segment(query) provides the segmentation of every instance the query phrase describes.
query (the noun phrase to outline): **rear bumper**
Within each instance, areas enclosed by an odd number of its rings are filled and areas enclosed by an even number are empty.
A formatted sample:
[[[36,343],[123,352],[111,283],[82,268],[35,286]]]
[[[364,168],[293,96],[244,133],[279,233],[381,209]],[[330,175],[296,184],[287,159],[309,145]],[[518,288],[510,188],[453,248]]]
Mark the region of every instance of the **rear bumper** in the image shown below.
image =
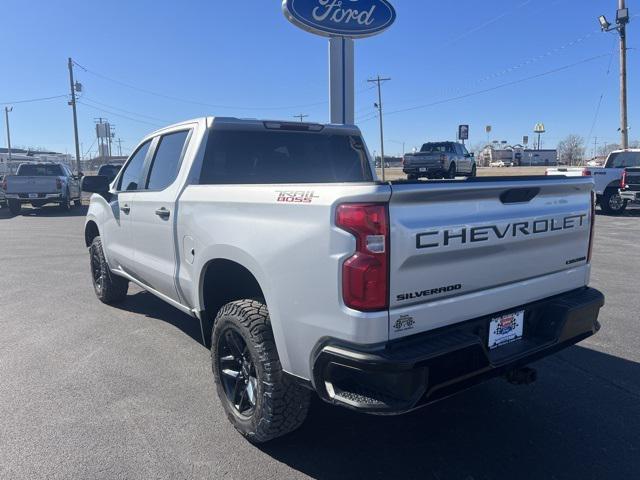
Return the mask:
[[[407,166],[403,168],[403,172],[408,175],[410,174],[424,176],[444,176],[447,172],[440,166]]]
[[[313,369],[315,389],[324,401],[367,413],[384,414],[398,414],[407,412],[449,396],[488,379],[505,374],[579,342],[596,333],[600,328],[597,318],[605,297],[596,289],[584,288],[521,307],[515,307],[510,311],[525,310],[524,338],[518,341],[492,350],[487,349],[489,324],[492,316],[484,317],[389,343],[378,348],[368,349],[338,342],[327,341],[318,347]]]
[[[63,201],[64,195],[60,193],[48,193],[44,194],[39,192],[36,197],[30,198],[29,195],[31,194],[6,194],[6,200],[16,200],[21,202],[26,203],[33,201]]]
[[[624,190],[619,192],[622,199],[632,203],[640,202],[640,191]]]

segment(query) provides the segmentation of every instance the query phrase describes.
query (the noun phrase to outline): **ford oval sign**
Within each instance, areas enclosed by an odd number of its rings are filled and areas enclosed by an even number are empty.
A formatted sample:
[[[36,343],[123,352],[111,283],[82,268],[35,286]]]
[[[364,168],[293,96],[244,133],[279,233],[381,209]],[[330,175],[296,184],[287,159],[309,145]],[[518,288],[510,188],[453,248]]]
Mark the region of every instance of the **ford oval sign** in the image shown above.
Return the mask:
[[[392,5],[386,0],[283,0],[283,11],[288,20],[297,26],[312,33],[328,37],[339,36],[354,38],[366,37],[381,33],[393,24],[396,18],[396,12]]]

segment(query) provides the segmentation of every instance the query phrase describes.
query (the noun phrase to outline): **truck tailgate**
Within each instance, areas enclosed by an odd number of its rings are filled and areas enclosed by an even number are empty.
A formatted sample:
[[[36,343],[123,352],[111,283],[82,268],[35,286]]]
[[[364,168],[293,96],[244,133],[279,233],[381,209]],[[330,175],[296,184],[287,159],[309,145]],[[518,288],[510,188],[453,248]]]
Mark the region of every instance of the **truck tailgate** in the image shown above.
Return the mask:
[[[44,193],[57,193],[56,178],[58,177],[34,176],[11,176],[7,178],[7,193],[12,194]]]
[[[408,164],[413,166],[432,167],[441,167],[441,153],[435,154],[419,154],[421,153],[410,156],[407,156]]]
[[[590,233],[593,180],[588,177],[565,178],[484,180],[393,185],[390,206],[391,241],[390,266],[390,338],[396,338],[503,311],[581,287],[587,283],[589,272],[587,261]]]

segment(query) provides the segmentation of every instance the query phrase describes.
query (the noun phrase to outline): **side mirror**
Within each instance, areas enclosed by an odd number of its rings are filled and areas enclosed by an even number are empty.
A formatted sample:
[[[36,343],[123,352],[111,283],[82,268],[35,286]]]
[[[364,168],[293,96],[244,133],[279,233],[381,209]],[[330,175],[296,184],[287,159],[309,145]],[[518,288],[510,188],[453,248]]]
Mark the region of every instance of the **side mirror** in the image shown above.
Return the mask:
[[[95,193],[101,195],[105,195],[109,193],[109,177],[105,176],[84,176],[82,179],[82,191],[90,193]]]

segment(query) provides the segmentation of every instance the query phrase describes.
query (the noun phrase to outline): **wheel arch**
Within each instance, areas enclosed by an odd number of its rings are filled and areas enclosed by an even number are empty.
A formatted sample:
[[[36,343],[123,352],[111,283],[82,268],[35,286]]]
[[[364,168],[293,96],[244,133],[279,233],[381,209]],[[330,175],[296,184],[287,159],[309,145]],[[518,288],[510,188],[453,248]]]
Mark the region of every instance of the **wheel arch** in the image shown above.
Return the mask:
[[[84,233],[85,237],[85,243],[86,247],[90,247],[93,241],[96,237],[100,236],[100,232],[97,223],[91,219],[86,222],[85,227]]]

